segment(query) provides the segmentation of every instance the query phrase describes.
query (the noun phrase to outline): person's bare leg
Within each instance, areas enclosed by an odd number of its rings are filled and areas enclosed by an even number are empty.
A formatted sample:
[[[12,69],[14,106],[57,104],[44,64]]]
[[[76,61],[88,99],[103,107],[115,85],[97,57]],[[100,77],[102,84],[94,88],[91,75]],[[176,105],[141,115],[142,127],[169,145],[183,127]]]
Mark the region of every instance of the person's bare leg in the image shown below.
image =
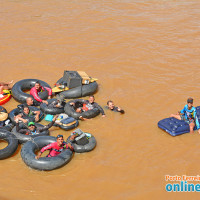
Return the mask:
[[[3,87],[5,86],[0,86],[0,93],[4,92],[3,91]]]
[[[170,117],[173,117],[177,119],[181,120],[181,116],[177,114],[171,114]]]
[[[10,90],[12,88],[9,86],[0,86],[3,87],[3,90]]]
[[[190,133],[194,133],[194,129],[195,125],[193,122],[189,124],[190,128]]]
[[[7,83],[3,82],[0,82],[0,86],[8,86],[13,83],[13,80]]]

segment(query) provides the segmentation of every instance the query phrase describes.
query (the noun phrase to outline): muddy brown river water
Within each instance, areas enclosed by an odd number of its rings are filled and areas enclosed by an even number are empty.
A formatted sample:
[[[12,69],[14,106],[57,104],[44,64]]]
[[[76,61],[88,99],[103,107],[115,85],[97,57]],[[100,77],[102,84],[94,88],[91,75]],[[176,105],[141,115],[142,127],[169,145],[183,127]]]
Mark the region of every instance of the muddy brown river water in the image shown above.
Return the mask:
[[[199,149],[200,135],[196,132],[192,135],[188,133],[177,137],[172,137],[157,127],[158,121],[183,108],[188,97],[193,97],[195,106],[200,105],[200,11],[200,1],[156,0],[116,0],[100,1],[76,0],[72,1],[50,0],[36,1],[26,0],[0,0],[0,59],[1,81],[19,80],[27,78],[37,78],[45,81],[52,86],[63,74],[63,70],[81,70],[98,79],[99,89],[95,95],[96,101],[102,106],[106,105],[107,100],[112,100],[126,111],[125,115],[106,111],[106,119],[99,116],[91,120],[81,122],[79,127],[84,131],[91,132],[97,138],[97,146],[92,152],[74,155],[72,160],[65,167],[49,172],[42,172],[30,169],[23,162],[20,155],[21,145],[13,156],[0,162],[0,199],[4,200],[77,199],[131,199],[199,199],[197,192],[166,192],[165,187],[165,175],[198,175],[200,167]],[[66,132],[53,126],[49,135],[63,134],[66,139],[72,131]],[[13,98],[3,106],[9,111],[15,108],[18,104]],[[5,147],[6,143],[1,143],[1,148]]]

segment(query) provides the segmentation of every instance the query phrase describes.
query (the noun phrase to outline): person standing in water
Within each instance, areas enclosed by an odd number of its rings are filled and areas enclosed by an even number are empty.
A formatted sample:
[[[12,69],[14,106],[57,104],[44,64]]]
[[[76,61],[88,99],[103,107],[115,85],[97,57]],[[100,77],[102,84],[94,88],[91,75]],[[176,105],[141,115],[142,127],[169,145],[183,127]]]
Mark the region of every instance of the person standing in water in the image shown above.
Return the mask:
[[[196,109],[197,108],[193,107],[193,97],[192,99],[191,97],[187,99],[187,103],[184,107],[179,113],[175,114],[171,114],[170,117],[173,117],[177,119],[186,121],[189,125],[190,129],[190,133],[194,133],[194,129],[195,125],[196,125],[199,135],[200,133],[200,127],[196,111]]]

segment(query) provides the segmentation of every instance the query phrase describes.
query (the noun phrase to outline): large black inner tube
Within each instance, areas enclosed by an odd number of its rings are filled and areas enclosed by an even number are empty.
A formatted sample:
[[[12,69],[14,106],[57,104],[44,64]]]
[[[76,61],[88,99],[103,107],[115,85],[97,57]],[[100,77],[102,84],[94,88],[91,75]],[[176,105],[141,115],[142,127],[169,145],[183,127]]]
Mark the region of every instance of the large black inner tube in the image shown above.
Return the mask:
[[[16,131],[16,125],[12,130],[12,132],[17,138],[19,142],[20,143],[24,143],[33,139],[34,138],[41,136],[48,136],[49,134],[49,130],[44,131],[39,134],[33,135],[28,135],[22,134]],[[36,123],[35,122],[35,126],[38,127],[43,127],[44,125]]]
[[[94,83],[87,84],[73,88],[59,93],[59,96],[63,99],[71,99],[83,97],[88,96],[93,94],[97,91],[98,87],[98,86],[97,82],[92,82]],[[57,81],[58,84],[62,83],[62,79],[64,78],[62,78]]]
[[[75,152],[78,153],[82,153],[92,151],[95,147],[97,142],[96,141],[95,137],[91,134],[91,137],[88,139],[89,141],[90,142],[84,145],[79,145],[74,142],[72,144],[73,147]],[[70,142],[70,137],[71,137],[70,135],[67,139],[67,142]]]
[[[14,154],[15,150],[16,151],[18,147],[18,141],[16,137],[10,132],[6,130],[2,129],[0,129],[0,139],[4,140],[8,142],[8,146],[7,146],[3,149],[0,150],[0,159],[4,159],[9,157]]]
[[[9,117],[10,119],[15,126],[16,123],[14,119],[14,117],[20,113],[22,113],[22,110],[18,109],[20,108],[17,108],[13,109],[11,112],[10,110]],[[28,106],[30,111],[40,111],[39,120],[40,121],[42,120],[44,115],[42,111],[38,108],[34,106]],[[36,116],[34,115],[26,118],[27,119],[30,121],[35,121],[34,117]]]
[[[21,152],[21,156],[26,165],[34,169],[41,170],[45,170],[47,171],[56,169],[61,167],[68,163],[70,161],[73,154],[71,150],[67,149],[63,150],[58,156],[52,157],[41,157],[39,160],[35,159],[35,151],[39,150],[43,147],[51,143],[56,142],[56,138],[51,136],[42,136],[35,138],[31,141],[26,142],[23,146]]]
[[[36,79],[24,79],[15,83],[13,87],[12,88],[12,94],[15,100],[22,103],[26,103],[26,98],[31,97],[33,98],[34,102],[37,102],[31,95],[24,92],[22,91],[29,90],[35,86],[36,81],[39,81],[41,85],[41,86],[46,87],[52,88],[46,82]],[[38,95],[43,100],[48,98],[48,91],[46,90],[42,92]]]
[[[79,119],[80,116],[84,117],[82,118],[86,118],[88,119],[93,118],[100,114],[100,113],[99,109],[95,108],[91,110],[86,111],[81,113],[78,113],[74,110],[77,109],[73,106],[69,104],[72,102],[74,102],[72,101],[74,100],[70,101],[67,103],[66,104],[64,108],[66,114],[67,114],[72,117],[76,119]]]
[[[52,102],[58,100],[56,99],[48,99],[48,101],[47,99],[48,105],[45,103],[41,103],[40,105],[40,109],[46,114],[56,115],[57,114],[64,113],[64,110],[65,102],[62,103],[62,107],[60,108],[54,107],[49,105],[52,103]]]

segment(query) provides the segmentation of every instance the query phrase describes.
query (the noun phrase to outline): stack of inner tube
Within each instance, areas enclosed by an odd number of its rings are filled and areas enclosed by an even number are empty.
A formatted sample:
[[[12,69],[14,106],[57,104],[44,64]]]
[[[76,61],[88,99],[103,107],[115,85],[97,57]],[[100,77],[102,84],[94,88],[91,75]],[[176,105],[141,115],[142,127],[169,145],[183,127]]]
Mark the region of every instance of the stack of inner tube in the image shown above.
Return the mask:
[[[97,82],[94,82],[87,84],[73,88],[70,89],[62,92],[58,94],[62,97],[60,98],[67,99],[78,98],[88,96],[93,94],[97,91],[98,87],[98,86]],[[62,78],[57,81],[57,84],[62,84],[63,80],[63,78]]]

